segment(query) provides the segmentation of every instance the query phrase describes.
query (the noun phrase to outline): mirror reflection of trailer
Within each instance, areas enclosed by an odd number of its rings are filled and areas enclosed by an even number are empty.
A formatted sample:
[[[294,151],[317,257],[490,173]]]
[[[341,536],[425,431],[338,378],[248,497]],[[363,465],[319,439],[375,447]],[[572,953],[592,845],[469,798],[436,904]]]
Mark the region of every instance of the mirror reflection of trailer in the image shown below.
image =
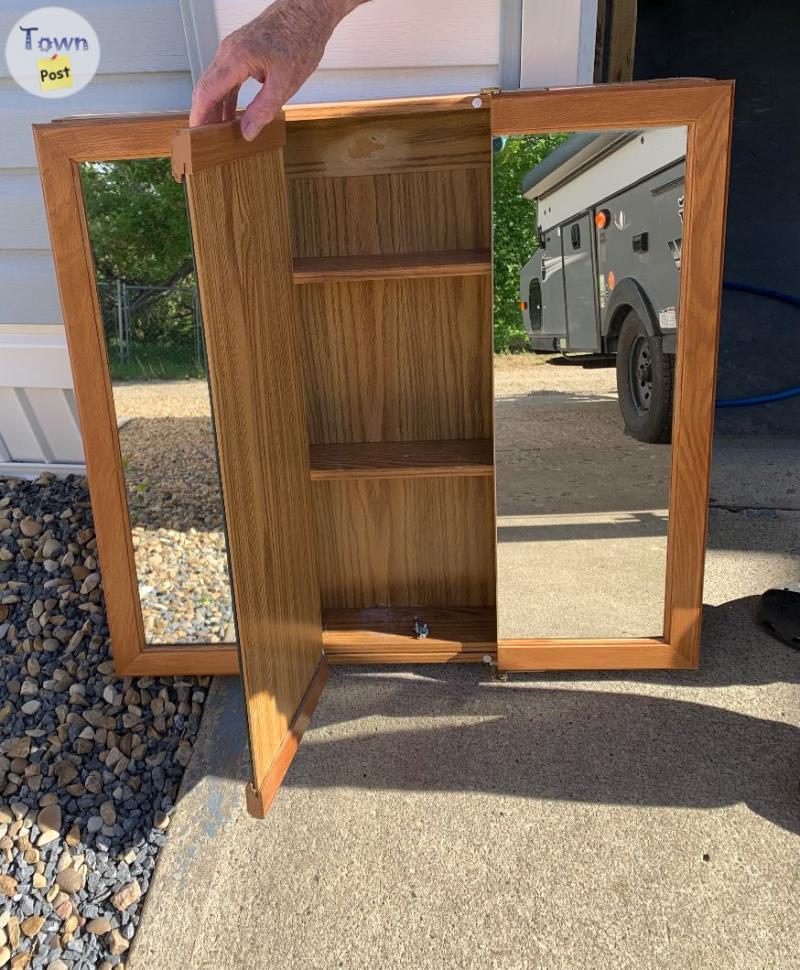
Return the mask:
[[[532,350],[540,352],[575,352],[615,358],[619,403],[627,431],[641,441],[662,442],[670,439],[685,174],[685,128],[671,128],[642,131],[588,132],[572,135],[524,177],[522,195],[536,203],[539,248],[520,272],[520,306]]]

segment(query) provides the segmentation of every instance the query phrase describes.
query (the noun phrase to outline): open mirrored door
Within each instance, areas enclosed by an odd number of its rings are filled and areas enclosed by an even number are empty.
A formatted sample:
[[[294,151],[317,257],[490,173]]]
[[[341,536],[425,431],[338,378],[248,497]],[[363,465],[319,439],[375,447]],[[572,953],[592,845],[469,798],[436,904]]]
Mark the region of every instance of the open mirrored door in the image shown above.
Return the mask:
[[[693,667],[698,659],[732,92],[731,82],[678,81],[497,94],[491,99],[493,145],[494,379],[498,664],[504,670]]]
[[[247,792],[250,813],[263,817],[289,765],[325,682],[326,666],[322,651],[319,589],[315,569],[309,455],[299,351],[292,288],[292,272],[283,163],[284,123],[282,118],[270,125],[255,142],[245,142],[236,123],[181,130],[174,141],[172,161],[175,177],[185,181],[207,349],[209,378],[223,495],[240,664],[247,711],[254,778]]]

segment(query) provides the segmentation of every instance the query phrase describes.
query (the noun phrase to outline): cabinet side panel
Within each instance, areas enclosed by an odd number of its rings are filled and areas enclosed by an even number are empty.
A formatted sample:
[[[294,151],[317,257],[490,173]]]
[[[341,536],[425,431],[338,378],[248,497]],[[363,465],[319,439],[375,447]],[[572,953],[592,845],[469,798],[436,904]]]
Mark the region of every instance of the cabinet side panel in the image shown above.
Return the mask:
[[[327,609],[403,606],[488,606],[494,604],[494,531],[492,478],[467,478],[355,480],[315,483],[313,492],[317,533],[317,552],[323,607]]]
[[[276,149],[209,168],[187,178],[197,268],[208,351],[209,369],[228,535],[242,674],[246,696],[256,789],[261,787],[319,664],[322,655],[319,589],[315,570],[308,445],[302,383],[302,369],[295,323],[282,153]]]

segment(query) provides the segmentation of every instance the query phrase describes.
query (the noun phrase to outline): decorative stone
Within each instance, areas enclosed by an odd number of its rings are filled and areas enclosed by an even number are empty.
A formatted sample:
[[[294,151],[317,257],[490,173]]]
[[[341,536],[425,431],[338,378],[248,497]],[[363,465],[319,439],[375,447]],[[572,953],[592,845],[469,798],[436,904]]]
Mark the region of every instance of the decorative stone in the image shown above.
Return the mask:
[[[141,898],[141,888],[138,881],[134,881],[124,886],[111,897],[111,902],[115,909],[121,912],[125,910],[130,906]]]
[[[104,935],[112,931],[112,925],[109,919],[105,917],[98,917],[91,920],[84,926],[84,930],[89,933],[95,935]]]
[[[162,811],[157,811],[154,815],[153,826],[160,831],[166,830],[169,824],[170,819],[168,815]]]
[[[113,929],[110,934],[107,944],[109,952],[114,956],[118,956],[125,952],[129,947],[129,943],[122,935],[118,929]]]
[[[56,878],[56,882],[58,886],[62,891],[71,895],[79,892],[83,889],[85,882],[85,876],[73,868],[69,867],[59,872]]]
[[[50,804],[41,809],[37,816],[36,823],[41,833],[37,841],[37,845],[41,846],[55,840],[59,836],[62,822],[62,816],[59,804]]]
[[[100,815],[105,825],[112,826],[116,823],[117,817],[116,811],[114,805],[111,801],[105,801],[100,807]]]
[[[18,884],[17,880],[9,875],[0,875],[0,895],[8,897],[12,897],[17,894]]]
[[[20,928],[25,937],[32,938],[38,934],[45,922],[45,918],[42,916],[31,916],[22,921]]]
[[[47,539],[42,548],[42,554],[45,559],[52,559],[60,553],[62,549],[61,543],[54,538]]]
[[[27,516],[20,521],[19,526],[22,535],[28,538],[32,538],[39,535],[42,530],[42,525],[32,517]]]
[[[100,575],[95,572],[87,574],[82,584],[80,591],[81,595],[86,595],[96,588],[100,583]]]
[[[25,737],[12,739],[4,744],[2,749],[4,754],[11,759],[18,758],[27,758],[30,752],[31,744],[31,737]]]

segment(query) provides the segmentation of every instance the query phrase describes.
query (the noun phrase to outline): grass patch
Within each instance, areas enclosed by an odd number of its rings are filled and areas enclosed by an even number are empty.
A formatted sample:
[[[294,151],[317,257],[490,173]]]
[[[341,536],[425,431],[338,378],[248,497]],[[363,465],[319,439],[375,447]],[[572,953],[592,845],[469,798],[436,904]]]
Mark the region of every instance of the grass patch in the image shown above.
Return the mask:
[[[134,347],[131,361],[123,362],[111,355],[109,362],[112,381],[140,380],[147,381],[196,379],[205,379],[207,375],[204,363],[196,359],[193,350],[176,347],[163,347],[148,345],[139,345]]]

